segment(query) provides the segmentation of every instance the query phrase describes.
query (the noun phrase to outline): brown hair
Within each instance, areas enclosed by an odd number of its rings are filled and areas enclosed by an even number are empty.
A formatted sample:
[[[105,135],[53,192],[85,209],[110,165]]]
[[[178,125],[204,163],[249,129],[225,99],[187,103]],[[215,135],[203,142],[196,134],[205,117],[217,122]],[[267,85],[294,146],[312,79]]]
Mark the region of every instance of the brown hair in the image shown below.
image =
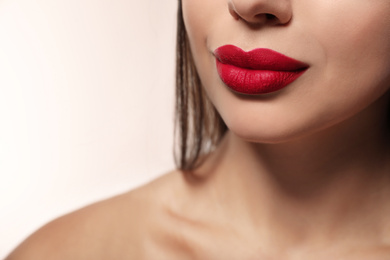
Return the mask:
[[[187,34],[183,20],[181,0],[179,0],[178,5],[177,27],[176,72],[176,96],[175,119],[175,136],[176,142],[175,161],[178,168],[185,171],[189,171],[197,167],[201,163],[203,158],[217,145],[221,138],[228,129],[219,114],[206,95],[202,87],[201,82],[194,63]]]

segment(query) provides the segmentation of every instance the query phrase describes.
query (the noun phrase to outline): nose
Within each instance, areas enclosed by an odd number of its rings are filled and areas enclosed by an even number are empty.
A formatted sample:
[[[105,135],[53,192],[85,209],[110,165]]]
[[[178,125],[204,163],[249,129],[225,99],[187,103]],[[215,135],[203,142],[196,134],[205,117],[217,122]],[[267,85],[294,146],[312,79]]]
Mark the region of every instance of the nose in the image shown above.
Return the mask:
[[[228,0],[228,6],[230,14],[235,18],[244,20],[247,23],[253,25],[276,24],[282,25],[286,24],[290,21],[292,17],[292,13],[291,0]]]

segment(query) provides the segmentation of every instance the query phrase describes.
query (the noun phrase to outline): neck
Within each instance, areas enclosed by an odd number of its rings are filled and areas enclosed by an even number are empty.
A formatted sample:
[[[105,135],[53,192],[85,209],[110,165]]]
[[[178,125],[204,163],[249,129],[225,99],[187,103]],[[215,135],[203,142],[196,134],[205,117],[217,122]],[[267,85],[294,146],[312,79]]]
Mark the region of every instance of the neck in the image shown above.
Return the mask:
[[[389,234],[390,223],[383,218],[390,213],[390,175],[388,131],[385,126],[385,113],[377,113],[378,109],[367,109],[351,119],[322,131],[286,142],[274,144],[261,144],[248,142],[229,131],[217,149],[195,173],[208,181],[212,198],[221,205],[225,215],[237,220],[241,227],[246,226],[270,241],[278,241],[278,247],[285,248],[308,243],[322,245],[327,241],[333,244],[337,241],[352,241],[355,245],[360,242],[355,239],[363,237],[362,241],[383,242],[385,236]]]

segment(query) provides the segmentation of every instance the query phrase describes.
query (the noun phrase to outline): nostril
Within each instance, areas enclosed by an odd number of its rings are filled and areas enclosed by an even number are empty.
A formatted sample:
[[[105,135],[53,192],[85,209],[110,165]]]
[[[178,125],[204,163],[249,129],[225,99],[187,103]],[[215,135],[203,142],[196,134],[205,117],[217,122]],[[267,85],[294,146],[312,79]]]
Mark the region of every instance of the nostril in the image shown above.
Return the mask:
[[[262,13],[255,15],[254,20],[253,18],[252,23],[274,23],[278,21],[278,18],[274,15],[267,13],[260,14]]]
[[[232,17],[236,20],[241,20],[251,25],[259,26],[268,25],[266,26],[287,25],[292,17],[291,1],[285,0],[276,1],[278,0],[227,0],[227,6]]]
[[[267,20],[272,20],[276,19],[276,16],[272,14],[268,14],[267,12],[266,16]]]

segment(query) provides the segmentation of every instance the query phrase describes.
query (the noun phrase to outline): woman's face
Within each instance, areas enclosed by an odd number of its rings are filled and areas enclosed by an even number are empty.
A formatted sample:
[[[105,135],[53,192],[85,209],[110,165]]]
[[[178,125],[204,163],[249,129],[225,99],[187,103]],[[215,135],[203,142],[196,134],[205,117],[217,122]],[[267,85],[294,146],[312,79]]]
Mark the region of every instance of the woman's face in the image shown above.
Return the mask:
[[[196,66],[205,90],[230,130],[247,140],[270,143],[281,142],[332,126],[360,112],[386,93],[389,87],[390,71],[390,1],[386,0],[182,0],[183,15]],[[227,87],[229,80],[224,79],[223,73],[230,75],[228,70],[219,75],[216,63],[216,49],[226,45],[233,45],[247,51],[259,48],[270,49],[306,64],[307,69],[286,86],[270,93],[257,92],[253,95],[240,94]],[[286,81],[290,74],[278,77],[273,74],[259,74],[258,78],[267,81],[267,77],[275,81]],[[227,47],[223,55],[228,56],[231,48]],[[260,54],[253,59],[261,57],[267,54]],[[259,68],[250,68],[257,73]]]

